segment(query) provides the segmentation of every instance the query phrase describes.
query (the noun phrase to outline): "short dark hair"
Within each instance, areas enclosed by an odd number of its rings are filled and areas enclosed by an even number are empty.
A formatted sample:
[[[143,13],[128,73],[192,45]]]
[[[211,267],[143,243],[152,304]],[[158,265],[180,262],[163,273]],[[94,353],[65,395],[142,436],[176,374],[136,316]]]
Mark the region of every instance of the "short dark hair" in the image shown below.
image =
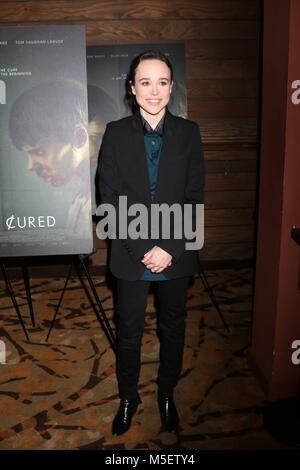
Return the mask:
[[[173,68],[171,63],[167,56],[161,52],[157,50],[146,50],[133,59],[130,66],[129,72],[127,76],[126,83],[126,99],[129,105],[134,112],[137,108],[137,105],[135,97],[132,92],[131,85],[135,83],[135,77],[137,68],[140,63],[145,60],[159,60],[165,63],[170,70],[171,80],[172,82],[174,75]]]
[[[42,139],[50,136],[54,136],[64,143],[73,141],[74,135],[74,128],[79,125],[83,125],[87,128],[88,122],[86,94],[86,88],[81,84],[75,81],[67,79],[56,79],[40,83],[32,88],[23,92],[16,100],[13,105],[10,114],[9,126],[11,138],[15,146],[19,149],[26,145],[35,145]]]

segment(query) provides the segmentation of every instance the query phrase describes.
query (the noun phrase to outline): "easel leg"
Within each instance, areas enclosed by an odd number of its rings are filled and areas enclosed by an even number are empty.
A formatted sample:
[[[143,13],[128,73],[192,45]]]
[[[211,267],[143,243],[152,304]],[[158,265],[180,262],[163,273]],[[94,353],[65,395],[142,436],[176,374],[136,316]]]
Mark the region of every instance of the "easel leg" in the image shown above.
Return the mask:
[[[209,284],[208,280],[202,266],[200,266],[199,276],[202,282],[204,287],[208,294],[220,317],[227,331],[230,332],[229,326],[228,325],[221,311],[219,306],[212,289],[210,285]]]
[[[108,340],[114,352],[116,352],[116,342],[114,333],[110,325],[105,312],[88,269],[84,259],[84,255],[78,255],[76,258],[75,264],[80,281],[85,292],[96,315],[98,320],[101,325]],[[93,301],[84,281],[81,274],[81,269],[82,269],[87,279],[95,300]]]
[[[31,318],[32,326],[35,327],[35,321],[33,307],[31,294],[29,276],[28,269],[26,264],[23,260],[22,262],[22,266],[23,278],[26,292],[28,305],[29,305],[30,316]]]
[[[50,335],[55,323],[57,315],[63,299],[67,285],[71,276],[73,268],[73,261],[71,261],[71,263],[65,282],[59,301],[52,320],[46,339],[46,343],[47,342],[50,336]]]
[[[6,272],[5,264],[1,262],[1,269],[4,281],[5,281],[6,287],[13,304],[15,309],[18,316],[19,321],[24,332],[26,339],[27,339],[29,343],[30,341],[26,328],[15,297],[14,291],[11,284]]]
[[[74,255],[72,259],[71,265],[62,291],[61,295],[46,338],[47,342],[55,323],[58,312],[62,302],[67,285],[72,273],[73,267],[74,265],[79,279],[88,299],[105,334],[114,352],[116,352],[116,342],[114,334],[112,329],[107,318],[94,284],[86,264],[84,260],[84,255]],[[81,269],[83,271],[87,279],[95,300],[94,301],[89,290],[86,285],[81,273]]]

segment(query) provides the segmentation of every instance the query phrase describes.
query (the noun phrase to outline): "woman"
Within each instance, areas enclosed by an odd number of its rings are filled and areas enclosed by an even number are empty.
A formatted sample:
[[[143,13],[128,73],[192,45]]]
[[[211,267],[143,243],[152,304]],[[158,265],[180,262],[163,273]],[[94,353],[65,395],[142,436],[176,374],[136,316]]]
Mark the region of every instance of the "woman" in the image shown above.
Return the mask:
[[[204,178],[203,151],[197,123],[171,115],[167,108],[173,87],[173,68],[167,57],[156,51],[146,51],[135,58],[132,63],[128,79],[128,91],[136,106],[136,111],[133,115],[107,125],[100,152],[98,183],[102,202],[113,204],[118,214],[120,196],[126,196],[128,207],[139,202],[150,210],[152,204],[165,204],[169,207],[176,203],[182,206],[187,203],[195,205],[203,202]],[[182,366],[185,330],[185,302],[190,276],[198,271],[198,252],[186,250],[184,237],[176,239],[173,232],[180,222],[173,220],[169,238],[156,234],[155,238],[121,237],[121,226],[115,228],[116,238],[112,239],[110,268],[117,280],[117,375],[120,400],[120,406],[113,422],[113,434],[120,435],[129,429],[132,417],[141,402],[137,391],[140,368],[140,353],[150,281],[158,281],[158,297],[159,305],[158,330],[160,341],[160,364],[158,372],[158,402],[163,428],[169,431],[177,431],[179,419],[172,392],[179,379]],[[127,217],[127,227],[133,218]],[[124,213],[119,214],[124,220]]]

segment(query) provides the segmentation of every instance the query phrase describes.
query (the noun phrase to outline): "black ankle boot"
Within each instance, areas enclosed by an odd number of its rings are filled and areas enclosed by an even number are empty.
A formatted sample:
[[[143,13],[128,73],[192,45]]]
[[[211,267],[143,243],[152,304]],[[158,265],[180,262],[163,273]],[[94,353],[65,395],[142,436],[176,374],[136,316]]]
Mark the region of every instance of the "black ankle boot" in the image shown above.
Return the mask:
[[[112,433],[115,435],[120,435],[124,433],[129,430],[131,424],[131,420],[137,409],[138,405],[141,401],[139,397],[133,399],[121,399],[120,405],[117,413],[113,421],[112,428]]]
[[[179,418],[172,394],[168,395],[159,393],[157,399],[159,407],[162,425],[163,429],[169,432],[173,432],[177,430],[179,423]]]

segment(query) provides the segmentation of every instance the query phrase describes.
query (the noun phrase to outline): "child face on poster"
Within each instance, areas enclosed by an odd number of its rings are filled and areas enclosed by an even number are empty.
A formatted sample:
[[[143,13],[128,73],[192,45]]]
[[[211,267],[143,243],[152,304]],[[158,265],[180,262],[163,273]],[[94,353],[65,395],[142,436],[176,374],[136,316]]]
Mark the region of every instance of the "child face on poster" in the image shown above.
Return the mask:
[[[33,171],[46,182],[56,187],[62,186],[69,182],[73,177],[77,176],[83,179],[87,170],[85,162],[89,155],[89,143],[87,131],[85,127],[79,126],[74,129],[74,138],[72,143],[64,143],[54,136],[48,137],[33,145],[25,145],[21,148],[27,155],[27,170]]]
[[[115,117],[116,113],[115,105],[111,97],[101,89],[95,86],[88,86],[88,116],[86,104],[86,89],[79,83],[66,79],[55,79],[57,80],[43,82],[36,86],[23,92],[16,100],[12,108],[10,118],[10,135],[15,146],[27,154],[27,170],[34,172],[47,183],[57,187],[67,184],[73,177],[80,177],[84,186],[88,191],[89,185],[89,168],[96,168],[99,150],[105,128],[105,123]]]
[[[88,182],[89,168],[89,145],[86,89],[79,83],[68,79],[59,79],[55,80],[42,82],[34,87],[25,91],[17,98],[12,107],[10,115],[10,133],[12,141],[16,148],[26,153],[27,159],[27,169],[34,172],[47,183],[57,186],[62,186],[75,176],[79,176],[83,180]]]

